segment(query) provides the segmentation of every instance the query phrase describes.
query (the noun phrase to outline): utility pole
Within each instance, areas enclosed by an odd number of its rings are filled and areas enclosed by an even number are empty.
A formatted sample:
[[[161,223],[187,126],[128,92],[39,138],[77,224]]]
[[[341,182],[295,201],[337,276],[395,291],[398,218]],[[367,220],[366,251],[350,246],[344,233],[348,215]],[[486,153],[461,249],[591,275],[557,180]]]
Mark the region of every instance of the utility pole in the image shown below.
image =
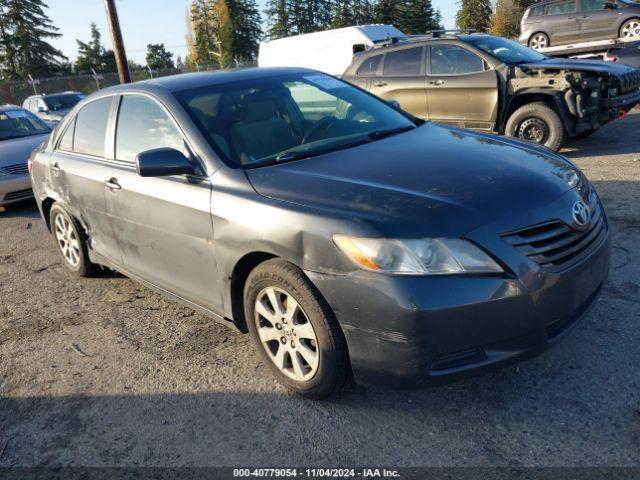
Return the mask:
[[[115,58],[119,76],[120,83],[131,83],[131,78],[129,70],[120,27],[116,8],[113,0],[104,0],[105,7],[109,24],[114,50]]]

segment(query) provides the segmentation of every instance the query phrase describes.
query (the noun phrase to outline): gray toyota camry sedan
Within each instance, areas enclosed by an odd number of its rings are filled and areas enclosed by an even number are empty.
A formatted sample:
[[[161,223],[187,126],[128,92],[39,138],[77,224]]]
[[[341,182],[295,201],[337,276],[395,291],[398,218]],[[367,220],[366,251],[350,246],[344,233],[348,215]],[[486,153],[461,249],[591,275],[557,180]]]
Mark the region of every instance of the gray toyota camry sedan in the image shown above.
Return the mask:
[[[594,302],[606,280],[610,259],[609,225],[596,191],[581,172],[565,158],[540,147],[418,120],[373,96],[335,78],[307,69],[259,69],[174,76],[106,89],[80,102],[33,157],[32,183],[42,213],[67,268],[79,276],[88,276],[104,268],[116,270],[251,336],[260,356],[277,378],[290,389],[310,398],[327,398],[352,378],[359,384],[402,387],[432,385],[499,367],[540,353],[566,333]]]

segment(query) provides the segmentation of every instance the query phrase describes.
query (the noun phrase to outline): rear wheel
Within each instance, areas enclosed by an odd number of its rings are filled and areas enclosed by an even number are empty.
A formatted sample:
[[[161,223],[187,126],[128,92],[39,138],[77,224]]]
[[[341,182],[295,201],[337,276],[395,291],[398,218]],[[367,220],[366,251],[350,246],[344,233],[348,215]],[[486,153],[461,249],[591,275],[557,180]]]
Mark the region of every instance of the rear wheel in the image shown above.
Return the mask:
[[[566,133],[561,119],[557,112],[546,104],[542,102],[535,102],[523,106],[517,109],[510,117],[507,123],[505,131],[505,135],[518,138],[545,146],[551,150],[558,151],[564,142]]]
[[[50,213],[50,222],[52,233],[55,239],[57,248],[67,269],[81,277],[86,277],[95,274],[100,267],[90,262],[87,247],[87,238],[82,228],[78,223],[63,207],[58,204],[54,204],[51,208]]]
[[[250,335],[264,362],[280,382],[293,392],[312,399],[325,399],[343,387],[349,375],[349,368],[347,348],[342,332],[330,307],[300,269],[290,263],[280,259],[274,259],[261,264],[252,271],[247,280],[244,293],[244,303],[245,317]]]
[[[535,50],[538,50],[546,48],[550,46],[550,40],[548,36],[541,32],[539,32],[533,35],[532,35],[529,41],[529,47]]]
[[[619,38],[640,38],[640,18],[633,18],[626,21],[621,27],[619,34]]]

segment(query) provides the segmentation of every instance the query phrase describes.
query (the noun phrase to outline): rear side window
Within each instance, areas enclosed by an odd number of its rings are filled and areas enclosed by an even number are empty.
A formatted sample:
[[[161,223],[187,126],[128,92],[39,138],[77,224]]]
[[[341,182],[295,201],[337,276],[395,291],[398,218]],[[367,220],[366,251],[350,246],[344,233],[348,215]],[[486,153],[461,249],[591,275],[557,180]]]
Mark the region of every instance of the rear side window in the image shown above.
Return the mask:
[[[536,6],[538,7],[533,7],[531,8],[529,13],[529,17],[538,17],[543,15],[544,11],[544,6]]]
[[[382,58],[382,55],[377,55],[366,59],[359,68],[357,72],[357,76],[372,76],[376,74]]]
[[[587,12],[604,10],[607,2],[602,0],[581,0],[581,8],[583,12]]]
[[[72,152],[73,150],[73,138],[75,126],[75,117],[69,125],[62,136],[60,141],[57,147],[61,150]]]
[[[431,75],[461,75],[481,72],[485,70],[485,65],[482,58],[466,49],[455,45],[448,45],[435,45],[431,47],[431,56],[430,60],[431,68]]]
[[[576,0],[572,0],[570,1],[560,2],[555,4],[547,5],[547,15],[565,14],[572,13],[576,11]]]
[[[420,75],[422,70],[422,64],[423,48],[421,47],[394,51],[387,53],[384,60],[383,75],[388,76],[405,76]]]
[[[73,147],[73,151],[77,153],[102,157],[104,156],[105,137],[107,129],[109,114],[112,103],[112,97],[107,97],[89,103],[80,110],[76,117]]]
[[[187,155],[184,140],[180,132],[168,115],[160,105],[150,98],[138,95],[124,95],[121,100],[116,131],[116,159],[133,163],[137,155],[142,152],[158,148],[172,148],[178,150]]]

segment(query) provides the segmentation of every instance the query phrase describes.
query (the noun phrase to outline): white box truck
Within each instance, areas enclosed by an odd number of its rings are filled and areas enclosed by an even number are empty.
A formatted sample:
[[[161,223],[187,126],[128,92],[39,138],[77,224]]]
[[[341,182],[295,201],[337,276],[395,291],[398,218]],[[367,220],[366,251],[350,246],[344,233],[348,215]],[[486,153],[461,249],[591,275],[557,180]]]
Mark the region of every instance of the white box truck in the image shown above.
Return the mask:
[[[404,38],[405,34],[391,25],[374,24],[349,27],[305,34],[268,41],[261,42],[259,50],[258,63],[260,67],[303,67],[318,70],[334,76],[341,76],[351,63],[354,53],[370,49],[377,43],[394,38]]]

